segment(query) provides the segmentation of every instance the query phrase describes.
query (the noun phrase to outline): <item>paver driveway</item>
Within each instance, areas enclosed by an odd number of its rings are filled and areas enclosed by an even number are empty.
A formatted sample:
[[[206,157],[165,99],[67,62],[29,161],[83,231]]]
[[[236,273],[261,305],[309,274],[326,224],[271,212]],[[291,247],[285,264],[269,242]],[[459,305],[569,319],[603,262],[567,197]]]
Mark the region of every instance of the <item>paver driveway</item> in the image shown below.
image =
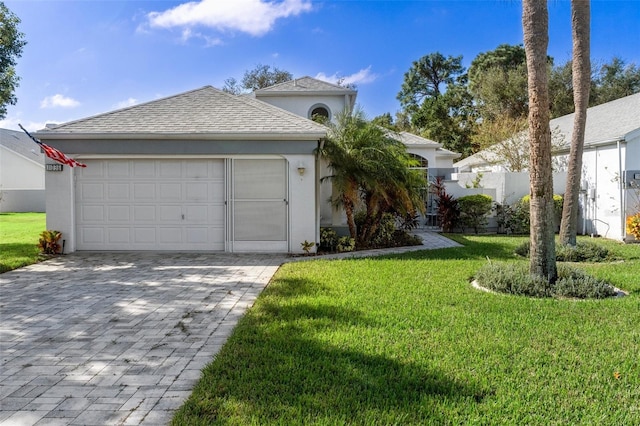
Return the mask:
[[[284,256],[186,253],[86,253],[68,255],[0,275],[0,425],[72,425],[167,424],[174,410],[188,397],[204,366],[211,360],[230,334],[237,321],[254,301],[284,260]]]

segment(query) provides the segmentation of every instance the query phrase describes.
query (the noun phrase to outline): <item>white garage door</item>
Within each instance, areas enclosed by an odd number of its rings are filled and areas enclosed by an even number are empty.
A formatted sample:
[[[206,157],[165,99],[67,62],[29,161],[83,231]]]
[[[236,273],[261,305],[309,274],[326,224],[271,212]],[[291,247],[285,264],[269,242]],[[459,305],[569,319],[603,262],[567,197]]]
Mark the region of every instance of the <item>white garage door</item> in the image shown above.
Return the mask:
[[[225,175],[224,160],[218,159],[192,160],[110,159],[106,160],[86,160],[87,168],[77,169],[76,196],[77,249],[84,250],[224,250],[225,226]]]

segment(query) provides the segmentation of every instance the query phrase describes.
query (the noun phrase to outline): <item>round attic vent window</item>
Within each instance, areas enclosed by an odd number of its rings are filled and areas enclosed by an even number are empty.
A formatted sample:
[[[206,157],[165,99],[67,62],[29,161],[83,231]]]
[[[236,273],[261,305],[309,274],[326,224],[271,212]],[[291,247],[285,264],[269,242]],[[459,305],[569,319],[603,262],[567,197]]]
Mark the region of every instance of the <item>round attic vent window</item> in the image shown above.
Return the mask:
[[[323,105],[315,105],[310,109],[309,118],[313,120],[321,122],[330,119],[330,116],[329,111],[327,107]]]

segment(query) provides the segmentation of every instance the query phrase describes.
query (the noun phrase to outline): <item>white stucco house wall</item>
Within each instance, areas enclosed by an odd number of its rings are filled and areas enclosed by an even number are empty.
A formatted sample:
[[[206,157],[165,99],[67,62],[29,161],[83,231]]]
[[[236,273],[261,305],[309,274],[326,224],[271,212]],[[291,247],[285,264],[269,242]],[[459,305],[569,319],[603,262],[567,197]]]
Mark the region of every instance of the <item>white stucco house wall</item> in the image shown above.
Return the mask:
[[[44,156],[39,148],[24,132],[5,129],[0,129],[0,212],[45,212],[45,185]]]
[[[626,235],[626,216],[640,211],[640,93],[588,108],[583,159],[580,202],[581,208],[578,230],[583,234],[596,235],[618,240],[629,240],[634,237]],[[477,173],[504,172],[505,170],[498,157],[491,161],[491,153],[484,152],[464,159],[454,164],[461,177],[467,173]],[[557,164],[565,164],[573,131],[574,113],[550,121],[550,128],[564,143],[564,147],[557,152],[555,159]]]
[[[336,85],[309,77],[303,77],[253,92],[255,98],[307,118],[311,119],[317,114],[334,121],[337,114],[352,110],[356,104],[357,92],[352,89]],[[452,173],[454,160],[460,157],[460,154],[444,149],[440,143],[407,132],[389,133],[407,146],[407,151],[417,159],[429,180],[434,180],[436,176],[449,177]],[[331,200],[332,188],[330,179],[322,179],[331,175],[331,171],[324,160],[319,160],[317,167],[320,184],[318,192],[319,222],[321,227],[333,227],[346,233],[347,226],[345,213],[340,209],[335,209],[328,200]]]
[[[85,168],[63,166],[62,171],[46,171],[47,228],[62,231],[66,253],[78,250],[187,250],[242,252],[302,252],[302,241],[319,241],[320,226],[341,226],[344,217],[330,206],[331,182],[320,178],[331,174],[316,153],[326,137],[327,128],[309,119],[318,113],[332,119],[341,112],[353,108],[357,94],[354,90],[307,77],[303,77],[246,95],[234,96],[209,86],[142,104],[46,128],[34,134],[43,142],[86,164]],[[443,149],[438,143],[407,135],[401,136],[412,152],[422,156],[431,167],[451,168],[456,154]]]

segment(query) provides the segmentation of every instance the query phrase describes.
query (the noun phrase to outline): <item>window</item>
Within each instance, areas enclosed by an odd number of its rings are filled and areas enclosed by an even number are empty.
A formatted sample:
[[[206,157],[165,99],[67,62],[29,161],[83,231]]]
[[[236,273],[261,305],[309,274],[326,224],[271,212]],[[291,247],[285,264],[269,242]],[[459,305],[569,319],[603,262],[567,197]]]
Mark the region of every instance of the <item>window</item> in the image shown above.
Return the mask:
[[[419,169],[428,169],[428,160],[425,158],[419,155],[411,153],[409,153],[409,155],[412,159],[416,160],[419,164],[412,168]]]
[[[326,121],[331,119],[330,112],[329,108],[323,104],[314,104],[309,110],[308,118],[312,120],[317,122],[321,122]]]

